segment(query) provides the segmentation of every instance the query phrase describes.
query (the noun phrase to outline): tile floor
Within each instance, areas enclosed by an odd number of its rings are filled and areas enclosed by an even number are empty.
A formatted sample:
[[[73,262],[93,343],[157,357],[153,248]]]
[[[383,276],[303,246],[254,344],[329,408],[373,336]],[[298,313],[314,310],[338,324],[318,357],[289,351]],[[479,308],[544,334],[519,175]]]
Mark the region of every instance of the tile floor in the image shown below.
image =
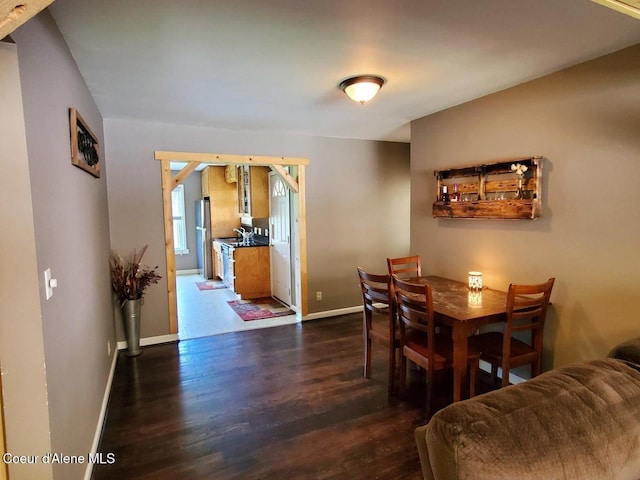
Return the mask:
[[[196,282],[205,281],[201,275],[180,275],[176,276],[177,286],[178,322],[179,338],[183,340],[245,330],[249,330],[296,323],[299,321],[295,314],[272,319],[244,321],[235,313],[227,303],[227,300],[234,300],[238,298],[233,292],[228,289],[207,290],[203,291],[198,289]]]

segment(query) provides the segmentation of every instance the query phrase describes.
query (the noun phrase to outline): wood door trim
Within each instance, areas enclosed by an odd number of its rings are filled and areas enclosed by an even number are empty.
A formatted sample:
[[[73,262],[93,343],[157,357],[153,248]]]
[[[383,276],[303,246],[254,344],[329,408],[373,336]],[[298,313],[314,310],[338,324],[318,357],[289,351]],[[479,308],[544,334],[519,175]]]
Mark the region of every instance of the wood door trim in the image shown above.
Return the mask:
[[[301,286],[300,309],[303,316],[308,314],[307,258],[305,166],[309,164],[309,160],[305,158],[289,157],[257,156],[185,152],[155,151],[153,157],[161,162],[162,190],[165,239],[165,253],[167,268],[167,287],[169,306],[169,320],[170,334],[178,333],[177,308],[176,275],[172,218],[171,193],[175,182],[171,175],[170,161],[190,163],[183,171],[191,171],[195,169],[192,163],[208,163],[218,165],[231,165],[245,164],[269,166],[280,166],[293,165],[298,166],[297,196],[299,217],[298,222],[298,229],[300,264],[300,278]],[[277,172],[285,169],[274,168]]]
[[[178,162],[195,162],[208,163],[220,165],[234,164],[232,165],[246,164],[267,166],[276,165],[309,165],[309,160],[305,158],[293,157],[255,156],[245,155],[223,154],[201,153],[189,152],[155,151],[155,160],[166,160]]]

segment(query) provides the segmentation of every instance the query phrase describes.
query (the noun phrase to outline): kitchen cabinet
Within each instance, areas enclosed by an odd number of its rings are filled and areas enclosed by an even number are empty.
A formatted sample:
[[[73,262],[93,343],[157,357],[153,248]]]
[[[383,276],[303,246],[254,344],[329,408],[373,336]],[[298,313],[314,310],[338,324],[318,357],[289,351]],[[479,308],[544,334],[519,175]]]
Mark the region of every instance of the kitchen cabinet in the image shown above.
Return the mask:
[[[234,247],[232,243],[221,240],[214,240],[214,252],[218,259],[219,264],[215,268],[219,268],[220,276],[227,287],[242,298],[271,297],[270,270],[270,250],[268,246],[242,246]]]
[[[252,298],[271,297],[270,274],[270,251],[269,247],[263,246],[258,247],[242,247],[234,249],[234,269],[235,273],[234,286],[234,291],[243,298]]]
[[[236,186],[225,181],[225,166],[209,166],[202,170],[201,176],[202,182],[202,196],[210,198],[211,220],[211,237],[227,237],[235,235],[234,228],[239,228],[240,222],[237,212],[238,212]]]
[[[437,197],[432,210],[433,217],[454,218],[519,219],[534,219],[540,217],[542,210],[542,174],[543,158],[538,156],[499,162],[468,166],[435,171]],[[514,171],[519,164],[521,169],[526,167],[526,171],[520,176]]]
[[[256,218],[265,218],[269,216],[269,180],[268,178],[269,168],[262,166],[255,166],[243,165],[238,168],[238,176],[237,189],[238,197],[239,211],[241,215],[247,215]]]

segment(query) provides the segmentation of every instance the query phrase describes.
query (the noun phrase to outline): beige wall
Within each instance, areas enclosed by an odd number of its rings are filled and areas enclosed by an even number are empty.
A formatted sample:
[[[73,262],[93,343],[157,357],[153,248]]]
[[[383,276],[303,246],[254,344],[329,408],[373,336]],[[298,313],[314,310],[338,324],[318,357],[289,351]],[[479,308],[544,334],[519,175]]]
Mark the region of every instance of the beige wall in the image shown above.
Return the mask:
[[[361,266],[369,271],[383,273],[387,270],[386,258],[407,255],[409,251],[409,211],[410,191],[409,168],[409,144],[332,139],[318,140],[318,148],[309,155],[312,163],[308,170],[307,209],[308,231],[309,299],[310,313],[359,305],[362,301],[358,283],[356,266]],[[316,291],[323,291],[323,301],[316,301]]]
[[[407,144],[310,137],[269,133],[236,132],[185,126],[107,119],[105,123],[106,147],[109,164],[109,207],[112,241],[114,249],[125,252],[149,243],[146,262],[153,265],[160,265],[163,278],[160,284],[150,288],[143,307],[142,337],[165,335],[169,332],[160,171],[160,162],[153,159],[155,150],[304,157],[311,161],[306,171],[307,195],[308,280],[310,296],[310,313],[360,305],[361,300],[357,284],[356,264],[384,272],[386,255],[407,254],[409,241],[409,148]],[[323,290],[323,302],[315,302],[316,290]]]
[[[50,421],[48,427],[51,437],[50,451],[85,456],[90,451],[96,430],[114,350],[108,355],[107,342],[115,347],[115,335],[111,310],[111,291],[108,264],[110,254],[107,194],[108,159],[103,157],[102,177],[97,179],[70,163],[69,107],[76,107],[103,146],[102,119],[66,45],[48,11],[44,11],[11,34],[17,44],[23,99],[35,234],[36,255],[24,259],[26,268],[37,259],[37,268],[33,273],[39,283],[41,339],[44,343],[44,365],[46,369],[46,391]],[[82,478],[87,465],[53,465],[54,479]],[[42,272],[49,267],[59,284],[51,300],[44,299],[44,284]],[[25,349],[22,354],[29,358],[38,352]],[[31,416],[26,412],[18,420],[22,422]],[[8,436],[7,446],[10,450],[12,439]],[[33,475],[15,478],[38,478]],[[39,450],[33,454],[47,453]]]
[[[422,255],[427,272],[464,280],[466,272],[471,269],[484,271],[486,285],[504,290],[510,282],[538,282],[554,275],[557,279],[552,298],[553,306],[546,331],[546,367],[563,365],[576,360],[603,356],[618,342],[640,334],[637,309],[639,291],[640,254],[637,247],[640,234],[640,210],[636,192],[640,169],[640,82],[640,44],[630,48],[412,122],[411,171],[411,249]],[[431,206],[436,194],[433,169],[509,159],[529,155],[544,155],[543,217],[534,221],[435,219],[431,217]]]

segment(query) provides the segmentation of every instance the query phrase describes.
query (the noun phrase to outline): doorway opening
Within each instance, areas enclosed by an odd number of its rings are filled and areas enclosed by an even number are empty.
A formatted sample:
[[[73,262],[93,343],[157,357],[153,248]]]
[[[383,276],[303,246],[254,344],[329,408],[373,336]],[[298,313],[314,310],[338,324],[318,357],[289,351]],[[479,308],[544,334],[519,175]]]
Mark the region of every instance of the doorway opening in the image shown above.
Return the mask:
[[[291,225],[291,252],[293,252],[289,277],[293,279],[293,286],[291,307],[296,313],[295,322],[301,319],[308,313],[307,290],[306,224],[305,187],[305,167],[309,162],[306,158],[251,156],[155,151],[155,158],[161,162],[167,272],[167,288],[168,292],[170,333],[179,334],[176,267],[172,205],[172,191],[202,164],[223,166],[232,165],[268,166],[291,193],[291,212],[294,216]],[[174,161],[184,165],[176,175],[171,174],[171,165]],[[260,328],[258,323],[245,322],[242,329],[253,328]],[[294,173],[290,174],[285,167],[290,167]]]

